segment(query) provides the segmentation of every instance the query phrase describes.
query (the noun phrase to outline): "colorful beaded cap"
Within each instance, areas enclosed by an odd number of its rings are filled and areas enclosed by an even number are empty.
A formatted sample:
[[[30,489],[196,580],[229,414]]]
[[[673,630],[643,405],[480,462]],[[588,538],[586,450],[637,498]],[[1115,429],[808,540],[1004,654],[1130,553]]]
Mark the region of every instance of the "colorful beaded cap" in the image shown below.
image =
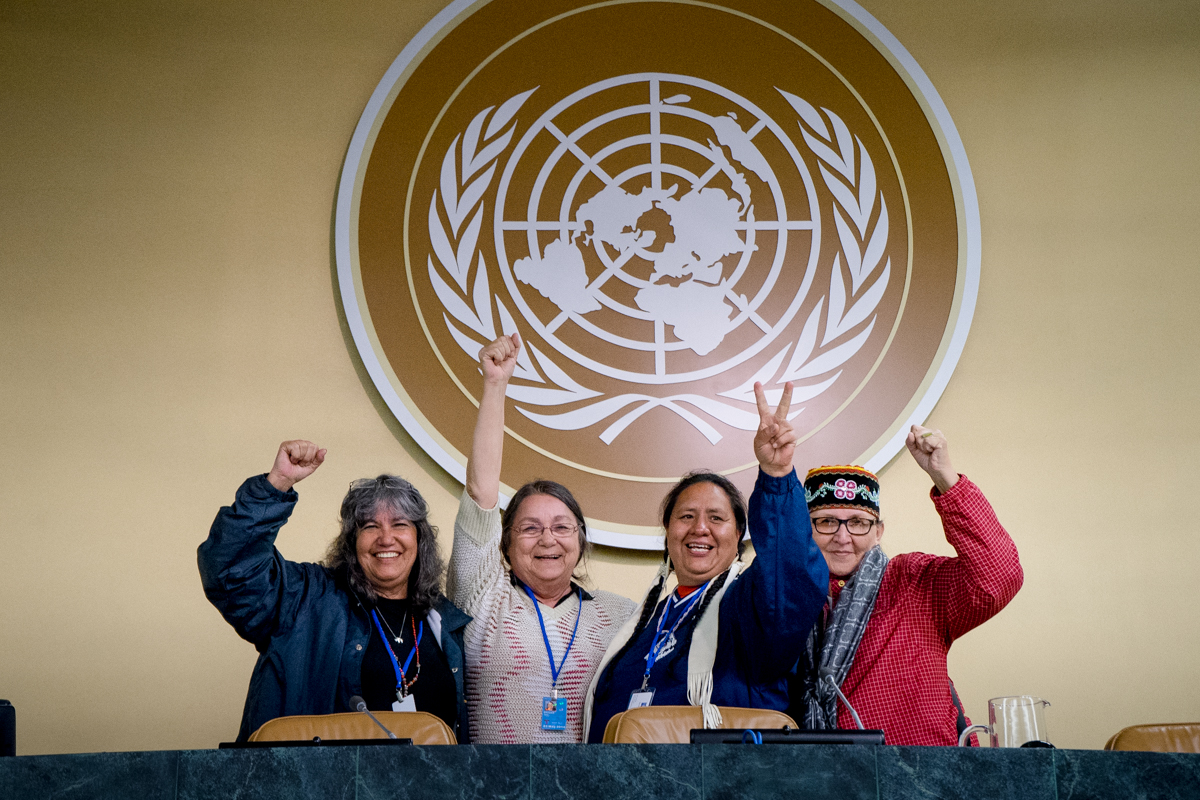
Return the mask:
[[[811,512],[817,508],[859,508],[873,512],[878,517],[880,513],[879,494],[879,482],[877,476],[862,467],[845,465],[814,468],[808,472],[804,482],[807,503]]]

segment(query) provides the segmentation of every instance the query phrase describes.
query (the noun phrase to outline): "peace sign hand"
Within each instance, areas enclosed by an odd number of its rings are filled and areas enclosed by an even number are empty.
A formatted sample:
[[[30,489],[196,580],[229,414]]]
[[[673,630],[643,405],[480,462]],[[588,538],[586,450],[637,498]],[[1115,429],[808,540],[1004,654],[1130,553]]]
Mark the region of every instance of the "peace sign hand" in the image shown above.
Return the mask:
[[[763,472],[775,477],[783,477],[792,472],[795,447],[797,439],[794,429],[787,417],[794,387],[791,382],[786,383],[780,402],[774,413],[770,411],[761,382],[755,382],[754,389],[760,420],[754,440],[755,455]]]

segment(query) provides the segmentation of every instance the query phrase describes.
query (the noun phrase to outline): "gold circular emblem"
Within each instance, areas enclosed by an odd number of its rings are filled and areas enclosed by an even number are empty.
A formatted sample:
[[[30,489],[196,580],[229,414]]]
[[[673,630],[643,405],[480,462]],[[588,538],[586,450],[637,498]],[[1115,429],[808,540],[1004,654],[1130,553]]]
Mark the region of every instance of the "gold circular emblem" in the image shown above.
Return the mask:
[[[907,425],[924,420],[945,386],[967,336],[978,282],[980,224],[969,167],[950,118],[927,78],[895,39],[856,5],[815,0],[706,2],[623,0],[598,2],[452,2],[404,49],[376,89],[349,147],[338,198],[336,252],[343,304],[361,358],[390,408],[419,445],[462,481],[480,390],[478,349],[499,335],[518,331],[526,344],[509,388],[503,483],[512,488],[536,477],[558,480],[577,493],[600,543],[637,548],[661,546],[656,510],[666,489],[685,472],[702,467],[725,473],[747,490],[756,473],[749,442],[757,423],[752,384],[761,380],[773,403],[790,380],[800,464],[859,463],[877,470],[901,448]]]

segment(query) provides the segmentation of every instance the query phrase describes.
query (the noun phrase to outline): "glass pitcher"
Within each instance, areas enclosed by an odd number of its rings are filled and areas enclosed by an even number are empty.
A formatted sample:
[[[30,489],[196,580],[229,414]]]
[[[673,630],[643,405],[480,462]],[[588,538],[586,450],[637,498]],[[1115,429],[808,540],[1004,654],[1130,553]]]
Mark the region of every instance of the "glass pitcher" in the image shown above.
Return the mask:
[[[995,697],[988,701],[989,711],[989,725],[971,725],[959,736],[959,746],[967,746],[971,734],[975,732],[989,733],[991,747],[1022,747],[1028,742],[1048,743],[1044,709],[1051,703],[1038,697],[1030,696]]]

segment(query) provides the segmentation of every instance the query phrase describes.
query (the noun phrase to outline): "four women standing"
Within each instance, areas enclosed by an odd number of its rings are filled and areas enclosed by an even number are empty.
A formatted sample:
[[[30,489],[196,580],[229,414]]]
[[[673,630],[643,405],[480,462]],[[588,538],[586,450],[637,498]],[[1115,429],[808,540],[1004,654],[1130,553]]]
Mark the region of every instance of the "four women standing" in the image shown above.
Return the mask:
[[[260,650],[238,739],[274,717],[350,710],[350,697],[361,694],[372,710],[429,711],[454,728],[460,743],[566,743],[602,740],[608,720],[626,709],[650,705],[701,705],[706,728],[721,725],[718,705],[786,710],[789,703],[788,676],[800,660],[792,701],[813,728],[846,724],[816,677],[827,653],[808,636],[827,601],[832,570],[842,586],[861,561],[863,547],[841,552],[860,527],[880,533],[877,482],[865,510],[824,499],[823,471],[811,476],[808,499],[792,465],[797,437],[788,419],[792,386],[788,383],[773,413],[759,384],[754,387],[761,421],[753,441],[760,472],[748,504],[727,477],[705,471],[688,474],[666,495],[660,515],[666,542],[663,565],[640,607],[614,593],[583,588],[580,577],[589,549],[584,513],[568,489],[548,480],[522,485],[502,514],[499,508],[505,393],[522,344],[516,334],[494,340],[479,353],[483,387],[465,485],[455,525],[448,600],[439,588],[444,569],[424,501],[408,482],[386,475],[353,483],[342,505],[341,528],[322,565],[285,561],[272,544],[298,498],[292,486],[320,467],[326,452],[308,441],[283,442],[270,473],[245,481],[233,505],[222,509],[198,555],[205,593],[237,631]],[[950,471],[941,434],[914,428],[908,447],[933,476],[948,501],[952,486],[971,484]],[[1020,581],[1019,566],[995,603],[960,627],[970,627],[1006,603]],[[753,535],[756,557],[748,568],[740,559],[747,534]],[[869,624],[853,668],[861,670],[872,628]],[[810,505],[823,536],[820,548],[813,540]],[[839,683],[850,668],[849,660],[834,672]],[[946,685],[943,647],[938,674]],[[846,542],[839,539],[838,524],[847,528]],[[870,622],[886,616],[878,606]]]

